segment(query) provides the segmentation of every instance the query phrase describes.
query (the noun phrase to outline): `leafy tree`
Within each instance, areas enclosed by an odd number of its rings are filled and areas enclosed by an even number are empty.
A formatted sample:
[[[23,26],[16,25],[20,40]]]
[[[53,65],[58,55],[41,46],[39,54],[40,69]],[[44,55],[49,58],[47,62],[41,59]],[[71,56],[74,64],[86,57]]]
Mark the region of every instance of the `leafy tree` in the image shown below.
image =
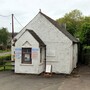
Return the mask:
[[[80,39],[81,43],[85,44],[90,45],[90,22],[88,23],[89,22],[84,22],[86,23],[82,24],[82,30],[80,34]]]
[[[80,56],[79,60],[82,59],[83,53],[86,53],[86,51],[90,52],[90,16],[83,16],[81,12],[80,11],[76,9],[77,10],[74,10],[70,12],[65,14],[63,18],[61,18],[57,19],[57,22],[61,23],[59,24],[66,23],[66,30],[68,30],[73,36],[78,37],[81,43],[79,47],[79,58]],[[81,60],[81,62],[85,62],[83,60],[85,59]]]
[[[0,45],[2,45],[4,49],[7,47],[8,37],[9,39],[9,33],[7,29],[8,28],[1,28],[0,31]]]
[[[85,16],[84,21],[85,22],[86,22],[90,23],[90,16]]]
[[[79,32],[79,28],[80,30],[79,26],[80,27],[82,22],[84,19],[83,15],[82,14],[79,10],[76,9],[70,12],[65,14],[63,18],[59,18],[57,21],[60,23],[66,23],[66,27],[69,32],[74,36],[78,36]]]

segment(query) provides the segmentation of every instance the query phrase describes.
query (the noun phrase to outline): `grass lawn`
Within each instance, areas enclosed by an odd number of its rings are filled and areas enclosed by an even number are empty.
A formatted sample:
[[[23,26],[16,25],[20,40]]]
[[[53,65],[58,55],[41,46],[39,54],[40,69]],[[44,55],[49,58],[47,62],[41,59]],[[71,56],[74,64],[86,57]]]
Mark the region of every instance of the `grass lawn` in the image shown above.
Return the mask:
[[[9,52],[12,50],[0,50],[0,53]]]
[[[6,65],[5,68],[5,70],[12,70],[13,66],[12,67],[11,62],[8,62],[4,65]],[[3,71],[4,70],[4,66],[0,66],[0,71]]]
[[[1,72],[3,70],[11,70],[13,66],[11,60],[11,54],[7,54],[9,55],[0,56],[0,68]]]

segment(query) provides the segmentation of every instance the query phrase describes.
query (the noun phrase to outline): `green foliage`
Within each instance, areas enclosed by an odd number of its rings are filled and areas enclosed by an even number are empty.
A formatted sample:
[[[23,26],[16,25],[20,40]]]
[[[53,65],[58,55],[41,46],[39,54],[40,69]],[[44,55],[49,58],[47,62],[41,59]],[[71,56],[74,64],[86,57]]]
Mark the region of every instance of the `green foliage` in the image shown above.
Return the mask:
[[[62,23],[66,23],[66,27],[69,32],[74,36],[77,36],[78,38],[79,30],[80,25],[81,27],[81,23],[83,20],[83,16],[81,12],[78,10],[76,9],[70,12],[65,14],[63,18],[60,18],[56,21],[59,22],[61,24]]]
[[[88,49],[90,50],[90,46],[84,46],[83,50]]]
[[[0,53],[8,52],[12,51],[9,49],[5,49],[7,50],[0,50]]]
[[[7,60],[11,60],[11,55],[6,55],[4,56],[0,56],[0,65],[6,64],[2,61]]]
[[[85,22],[86,22],[90,23],[90,16],[85,16],[84,21]]]
[[[9,54],[10,55],[0,56],[0,71],[3,70],[12,70],[13,66],[10,61],[7,60],[11,60],[11,55]]]
[[[81,43],[85,44],[89,44],[90,42],[90,23],[86,22],[83,24],[82,25],[80,36],[80,39]]]
[[[9,38],[9,33],[7,29],[5,28],[1,28],[0,31],[0,45],[4,45],[3,46],[5,49],[7,47],[7,43]]]
[[[82,13],[78,10],[76,9],[68,13],[66,13],[64,17],[75,21],[81,21],[82,17]]]
[[[65,14],[63,18],[61,18],[57,19],[57,23],[58,21],[61,25],[61,23],[66,23],[66,29],[74,36],[80,39],[80,42],[84,45],[90,45],[90,16],[83,16],[81,12],[78,10],[76,9],[70,12]]]
[[[0,56],[0,60],[11,60],[11,54],[3,56]]]

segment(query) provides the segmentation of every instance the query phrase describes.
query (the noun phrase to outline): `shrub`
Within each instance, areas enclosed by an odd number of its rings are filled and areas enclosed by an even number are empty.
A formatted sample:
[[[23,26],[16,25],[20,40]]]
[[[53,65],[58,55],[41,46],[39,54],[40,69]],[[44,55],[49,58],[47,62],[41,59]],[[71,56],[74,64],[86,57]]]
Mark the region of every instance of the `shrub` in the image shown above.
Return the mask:
[[[0,56],[0,65],[4,65],[5,64],[4,60],[11,60],[11,55],[7,55],[3,56]]]
[[[86,53],[90,53],[90,46],[84,46],[83,51]]]
[[[90,49],[90,46],[84,46],[84,49]]]

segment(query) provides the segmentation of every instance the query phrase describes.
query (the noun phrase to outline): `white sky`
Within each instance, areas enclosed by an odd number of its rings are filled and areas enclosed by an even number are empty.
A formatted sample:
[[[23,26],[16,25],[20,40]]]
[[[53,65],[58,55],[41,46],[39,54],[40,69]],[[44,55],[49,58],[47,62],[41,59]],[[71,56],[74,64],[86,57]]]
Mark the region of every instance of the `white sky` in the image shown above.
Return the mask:
[[[24,27],[28,22],[34,18],[39,11],[40,8],[42,12],[54,19],[56,19],[64,16],[66,12],[67,13],[70,12],[72,10],[76,9],[80,10],[83,14],[83,15],[90,16],[90,0],[0,0],[0,15],[4,15],[6,16],[12,14],[12,12],[15,16],[23,26]],[[11,16],[7,17],[2,17],[0,16],[0,27],[7,27],[10,32],[11,32]],[[22,28],[15,20],[15,26],[14,24],[15,30],[15,32],[19,32]]]

